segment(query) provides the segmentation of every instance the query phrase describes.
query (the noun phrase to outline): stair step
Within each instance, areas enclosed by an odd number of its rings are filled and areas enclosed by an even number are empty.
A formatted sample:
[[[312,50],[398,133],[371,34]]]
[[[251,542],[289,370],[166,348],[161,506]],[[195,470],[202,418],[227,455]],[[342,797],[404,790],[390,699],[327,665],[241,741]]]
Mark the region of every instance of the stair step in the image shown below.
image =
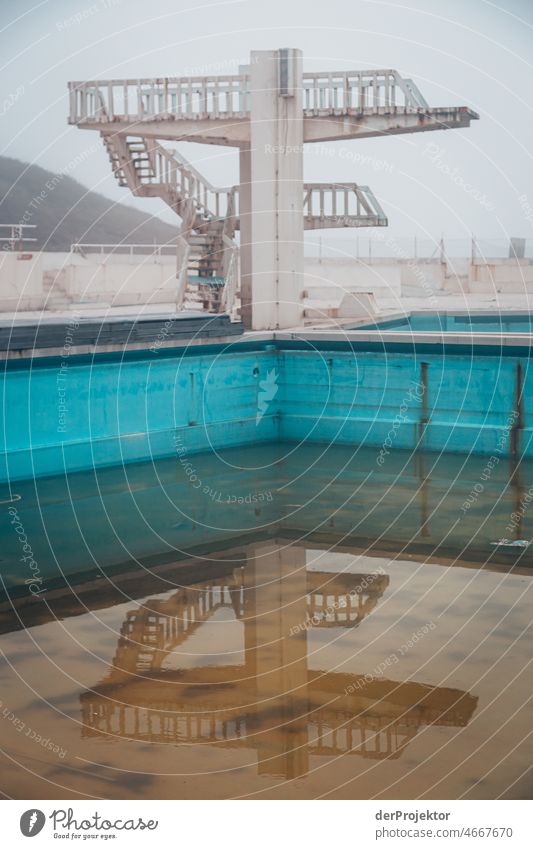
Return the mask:
[[[204,285],[216,287],[224,285],[225,280],[223,277],[217,276],[208,277],[200,275],[190,275],[189,273],[188,280],[189,284],[194,285]]]

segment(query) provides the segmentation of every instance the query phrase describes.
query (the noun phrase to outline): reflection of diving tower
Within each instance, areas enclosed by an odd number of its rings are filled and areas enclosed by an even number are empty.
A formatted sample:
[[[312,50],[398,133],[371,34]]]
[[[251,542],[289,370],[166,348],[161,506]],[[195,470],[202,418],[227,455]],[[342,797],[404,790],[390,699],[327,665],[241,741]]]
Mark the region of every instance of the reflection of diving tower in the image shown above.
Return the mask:
[[[237,290],[240,294],[242,316],[246,326],[261,329],[296,326],[302,322],[304,284],[303,229],[387,225],[384,214],[369,188],[355,183],[303,183],[303,149],[305,143],[375,137],[393,134],[466,127],[478,116],[466,107],[430,108],[413,82],[392,70],[303,73],[301,52],[292,48],[268,51],[252,51],[249,64],[238,75],[70,82],[70,123],[100,132],[118,182],[143,197],[161,197],[180,216],[182,223],[178,240],[178,307],[196,297],[212,310],[231,310]],[[239,148],[240,169],[239,186],[216,188],[176,151],[162,144],[166,141],[191,141]],[[240,229],[240,272],[234,235]]]
[[[256,750],[259,774],[280,775],[288,779],[307,774],[310,757],[352,754],[374,759],[397,758],[422,725],[466,726],[478,700],[461,691],[410,682],[402,683],[380,678],[369,680],[362,675],[308,669],[307,636],[312,628],[357,627],[376,605],[388,586],[388,576],[305,571],[305,549],[275,542],[250,546],[246,567],[229,571],[226,576],[181,589],[166,598],[152,599],[127,614],[110,673],[96,688],[81,695],[83,736],[141,740],[146,742],[193,743]],[[201,626],[223,608],[232,611],[236,620],[243,623],[244,662],[240,666],[232,656],[227,664],[179,669],[179,647],[201,632]],[[212,653],[212,646],[204,646],[205,653]]]

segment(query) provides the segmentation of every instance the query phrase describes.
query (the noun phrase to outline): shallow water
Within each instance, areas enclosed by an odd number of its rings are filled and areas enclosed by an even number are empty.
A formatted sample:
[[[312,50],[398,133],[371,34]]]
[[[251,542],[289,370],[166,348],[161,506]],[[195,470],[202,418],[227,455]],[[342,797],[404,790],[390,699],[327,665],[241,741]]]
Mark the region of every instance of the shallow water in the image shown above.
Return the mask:
[[[3,565],[11,597],[0,604],[0,731],[3,754],[3,792],[15,798],[460,798],[531,798],[529,736],[531,729],[531,555],[527,547],[491,544],[501,539],[528,541],[533,537],[529,504],[523,500],[533,467],[511,468],[506,460],[494,468],[474,502],[468,498],[484,469],[485,460],[396,453],[386,468],[376,469],[374,452],[311,448],[290,454],[289,446],[224,453],[215,471],[212,458],[195,458],[195,468],[213,490],[197,496],[171,460],[47,481],[21,486],[19,513],[49,581],[40,596],[23,595],[13,567],[10,526],[2,525]],[[272,500],[237,502],[255,489],[260,480]],[[520,519],[514,528],[509,515],[522,503]],[[106,569],[90,573],[91,558]],[[217,501],[212,491],[237,498]]]

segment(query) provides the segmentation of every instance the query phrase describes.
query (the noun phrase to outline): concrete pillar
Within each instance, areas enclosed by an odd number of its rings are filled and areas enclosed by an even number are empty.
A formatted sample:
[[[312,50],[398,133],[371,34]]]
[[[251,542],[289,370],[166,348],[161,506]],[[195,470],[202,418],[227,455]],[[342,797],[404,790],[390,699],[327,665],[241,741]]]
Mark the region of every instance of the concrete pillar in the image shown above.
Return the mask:
[[[239,154],[240,179],[239,194],[240,240],[240,284],[241,318],[247,330],[252,328],[252,281],[251,258],[252,229],[251,222],[251,154],[249,144],[245,148],[241,148]]]
[[[258,774],[281,775],[288,779],[305,775],[308,770],[308,752],[307,721],[308,707],[307,684],[308,680],[306,631],[297,629],[306,619],[307,574],[304,548],[291,547],[285,539],[274,541],[250,547],[245,572],[245,645],[247,673],[256,680],[256,703],[250,733],[258,752]]]
[[[252,51],[250,66],[250,153],[241,152],[241,175],[244,185],[240,200],[241,219],[244,223],[244,239],[249,235],[249,255],[244,256],[244,278],[245,320],[247,311],[249,326],[256,330],[286,328],[300,324],[302,314],[303,264],[303,134],[302,89],[302,58],[300,50],[281,49],[273,51]],[[248,304],[250,294],[252,303],[250,311]],[[245,190],[248,182],[251,191]]]

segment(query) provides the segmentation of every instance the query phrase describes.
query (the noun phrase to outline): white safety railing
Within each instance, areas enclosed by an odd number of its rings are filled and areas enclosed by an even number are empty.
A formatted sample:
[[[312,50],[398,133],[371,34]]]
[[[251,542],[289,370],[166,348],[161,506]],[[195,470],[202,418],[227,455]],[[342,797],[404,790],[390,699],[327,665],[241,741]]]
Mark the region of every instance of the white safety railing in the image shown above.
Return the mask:
[[[69,82],[70,123],[79,124],[86,122],[137,122],[145,118],[184,119],[244,117],[250,110],[249,78],[245,75],[216,76],[88,81]],[[381,70],[341,71],[303,74],[303,108],[307,116],[323,112],[353,111],[367,113],[385,110],[427,110],[428,105],[413,81],[402,77],[395,69]]]
[[[303,78],[303,107],[305,115],[311,115],[323,112],[339,112],[354,111],[363,113],[385,111],[400,109],[405,110],[427,109],[428,105],[412,80],[403,79],[396,70],[390,70],[346,71],[323,73],[304,73]]]
[[[121,255],[133,256],[137,255],[142,256],[152,256],[158,258],[164,256],[174,256],[176,249],[175,243],[169,244],[134,243],[130,244],[124,243],[120,244],[102,243],[71,243],[70,252],[84,256],[91,254],[99,254],[100,256]]]
[[[308,234],[306,241],[306,256],[316,256],[360,259],[366,263],[392,259],[406,263],[442,262],[462,260],[481,265],[493,262],[511,264],[533,265],[533,238],[484,238],[475,236],[427,238],[418,236],[405,237],[393,235],[386,231],[378,231],[368,235],[361,235],[360,231],[354,236],[349,237],[337,231],[325,230],[320,234]]]
[[[229,210],[234,208],[236,191],[235,187],[217,187],[212,184],[184,157],[177,151],[170,152],[157,142],[153,142],[152,149],[154,157],[154,176],[146,178],[146,183],[152,184],[156,183],[169,186],[181,199],[191,199],[200,213],[208,217],[223,218],[227,215]]]
[[[24,243],[30,242],[35,243],[38,239],[27,236],[25,231],[35,229],[37,225],[21,224],[0,224],[0,245],[2,245],[4,250],[19,251],[23,249]]]
[[[153,195],[155,186],[157,194],[162,195],[167,202],[178,211],[179,205],[189,200],[193,200],[198,214],[210,218],[223,218],[230,213],[234,215],[236,201],[235,197],[236,187],[217,187],[212,184],[182,155],[177,151],[168,149],[154,139],[129,135],[124,138],[119,134],[101,133],[110,157],[115,175],[121,185],[128,185],[138,195]]]
[[[198,77],[115,80],[76,82],[69,82],[70,123],[81,123],[85,121],[127,121],[157,116],[172,116],[176,118],[227,117],[241,116],[246,110],[245,105],[247,83],[244,75],[230,75],[218,77]]]
[[[304,199],[303,206],[304,218],[307,224],[328,222],[340,227],[347,227],[368,226],[369,222],[376,226],[386,226],[387,219],[383,210],[368,186],[361,186],[355,183],[332,184],[320,183],[305,183],[304,188]]]
[[[224,263],[223,268],[224,284],[220,301],[220,311],[231,313],[234,307],[238,288],[239,278],[239,251],[235,244],[227,236],[223,236],[224,252]]]

